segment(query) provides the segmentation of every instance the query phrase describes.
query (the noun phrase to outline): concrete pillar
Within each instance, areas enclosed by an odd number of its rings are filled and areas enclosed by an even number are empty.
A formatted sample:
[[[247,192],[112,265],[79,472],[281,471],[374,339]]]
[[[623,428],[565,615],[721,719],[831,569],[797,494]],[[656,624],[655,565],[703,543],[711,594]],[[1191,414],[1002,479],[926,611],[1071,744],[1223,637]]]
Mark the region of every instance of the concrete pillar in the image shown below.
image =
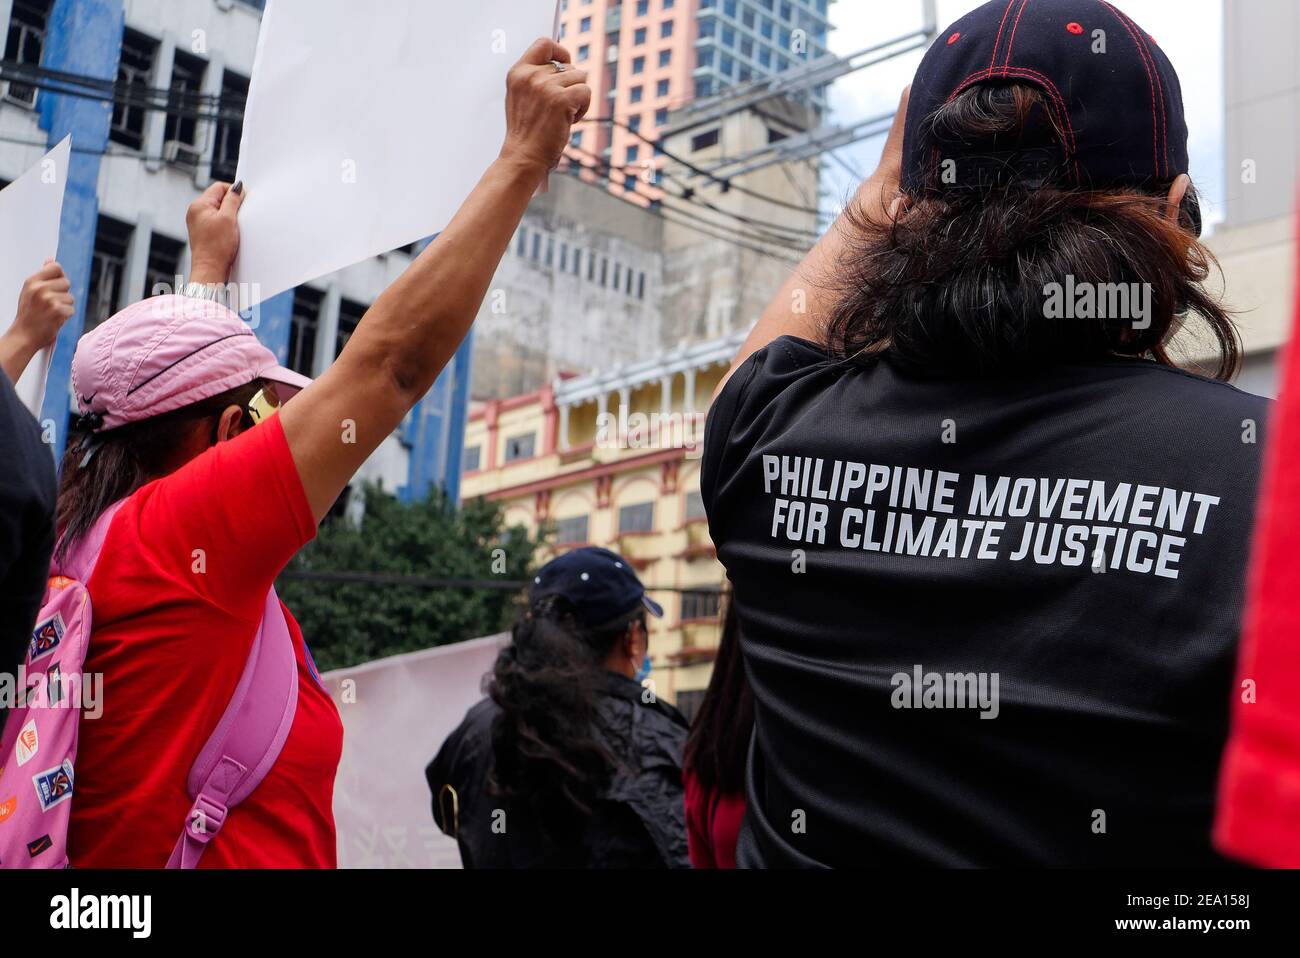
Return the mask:
[[[200,189],[206,189],[212,182],[211,170],[217,137],[218,127],[217,121],[208,121],[200,132],[200,142],[203,146],[202,158],[196,171],[195,182]],[[224,72],[224,56],[218,51],[211,51],[209,55],[209,63],[202,86],[202,92],[214,98],[213,102],[219,103]]]
[[[672,414],[672,394],[673,376],[665,376],[661,378],[661,414],[666,419]]]
[[[631,403],[631,391],[630,387],[624,386],[619,391],[620,402],[619,417],[620,422],[619,429],[619,436],[621,440],[625,441],[627,437],[627,425],[630,419],[631,411],[630,407]]]
[[[696,411],[695,391],[696,389],[696,373],[695,369],[691,368],[686,370],[684,374],[685,380],[684,412],[688,415],[693,415]]]
[[[320,308],[312,376],[319,377],[335,362],[340,316],[341,292],[337,281],[330,281]]]
[[[569,431],[571,406],[568,404],[563,404],[559,406],[559,449],[563,451],[569,449],[571,444]]]
[[[152,289],[146,289],[146,282],[149,252],[152,240],[153,226],[152,217],[142,212],[136,222],[127,251],[123,280],[124,286],[120,306],[124,308],[144,298],[152,295]]]
[[[143,153],[147,157],[146,168],[156,172],[163,165],[160,159],[163,149],[167,114],[162,111],[151,111],[146,114],[145,136],[143,146]],[[152,87],[167,89],[170,85],[175,61],[176,45],[176,36],[169,31],[165,31],[159,44],[153,72]]]

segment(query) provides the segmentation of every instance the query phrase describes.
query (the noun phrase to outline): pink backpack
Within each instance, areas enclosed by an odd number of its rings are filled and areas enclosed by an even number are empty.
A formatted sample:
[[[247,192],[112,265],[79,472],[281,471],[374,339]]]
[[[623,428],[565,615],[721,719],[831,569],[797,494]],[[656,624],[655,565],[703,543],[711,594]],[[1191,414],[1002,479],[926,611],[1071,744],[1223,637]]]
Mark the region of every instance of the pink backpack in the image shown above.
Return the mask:
[[[91,598],[86,588],[120,503],[106,512],[87,536],[54,568],[17,686],[27,694],[8,715],[0,745],[0,868],[69,868],[67,836],[75,787],[75,768],[81,712],[81,678],[92,630]],[[285,743],[296,712],[298,684],[296,656],[281,604],[272,588],[242,676],[219,723],[196,758],[186,784],[193,804],[185,822],[177,822],[178,840],[166,867],[192,869],[222,827],[229,810],[247,798],[270,770]]]

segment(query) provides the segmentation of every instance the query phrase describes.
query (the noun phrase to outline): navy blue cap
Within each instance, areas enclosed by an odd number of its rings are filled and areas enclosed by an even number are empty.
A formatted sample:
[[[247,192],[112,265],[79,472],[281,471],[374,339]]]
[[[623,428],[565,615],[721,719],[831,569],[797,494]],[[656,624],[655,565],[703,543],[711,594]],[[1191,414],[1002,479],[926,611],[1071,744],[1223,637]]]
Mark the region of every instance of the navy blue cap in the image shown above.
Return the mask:
[[[564,598],[574,606],[586,626],[594,627],[615,621],[640,606],[656,617],[663,617],[663,607],[649,598],[643,585],[628,562],[620,556],[603,548],[587,547],[572,551],[548,563],[537,573],[530,591],[531,601],[554,595]]]
[[[1188,171],[1188,134],[1179,79],[1173,66],[1154,39],[1131,19],[1105,0],[990,0],[943,31],[924,57],[912,86],[906,121],[902,188],[916,194],[938,182],[934,172],[944,159],[961,157],[961,144],[939,144],[926,134],[925,121],[943,104],[974,85],[1020,83],[1034,86],[1044,95],[1056,124],[1066,132],[1065,143],[1053,149],[1052,165],[1060,170],[1066,186],[1089,189],[1141,186],[1167,182]],[[1028,149],[1025,158],[1031,182],[1045,164]],[[991,158],[1006,165],[1008,156]],[[956,172],[962,176],[962,162],[956,163]]]

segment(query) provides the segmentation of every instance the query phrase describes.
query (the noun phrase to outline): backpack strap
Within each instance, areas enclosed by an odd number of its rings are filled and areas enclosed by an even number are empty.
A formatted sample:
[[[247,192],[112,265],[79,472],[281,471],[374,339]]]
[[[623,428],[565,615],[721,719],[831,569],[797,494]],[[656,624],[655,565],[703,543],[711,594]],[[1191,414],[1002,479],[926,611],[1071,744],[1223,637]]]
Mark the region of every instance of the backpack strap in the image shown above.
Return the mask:
[[[298,692],[297,659],[285,615],[274,588],[268,595],[265,612],[241,677],[227,709],[193,765],[187,783],[187,792],[194,802],[166,868],[195,869],[209,843],[220,832],[229,810],[247,798],[266,776],[280,754],[295,717]]]
[[[56,559],[51,563],[51,572],[77,581],[88,587],[89,581],[96,566],[113,520],[128,500],[124,499],[106,509],[86,534],[71,545],[67,554],[61,562]],[[63,545],[61,538],[55,554]]]

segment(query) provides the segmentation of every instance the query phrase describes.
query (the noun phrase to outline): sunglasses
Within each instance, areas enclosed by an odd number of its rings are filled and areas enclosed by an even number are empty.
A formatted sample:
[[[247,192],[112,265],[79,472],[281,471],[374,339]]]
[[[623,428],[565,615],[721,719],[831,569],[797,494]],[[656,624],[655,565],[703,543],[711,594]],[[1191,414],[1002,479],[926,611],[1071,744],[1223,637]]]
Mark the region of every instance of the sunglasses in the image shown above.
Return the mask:
[[[275,414],[282,405],[281,400],[274,384],[268,384],[251,399],[246,408],[247,413],[255,425],[260,424]]]

